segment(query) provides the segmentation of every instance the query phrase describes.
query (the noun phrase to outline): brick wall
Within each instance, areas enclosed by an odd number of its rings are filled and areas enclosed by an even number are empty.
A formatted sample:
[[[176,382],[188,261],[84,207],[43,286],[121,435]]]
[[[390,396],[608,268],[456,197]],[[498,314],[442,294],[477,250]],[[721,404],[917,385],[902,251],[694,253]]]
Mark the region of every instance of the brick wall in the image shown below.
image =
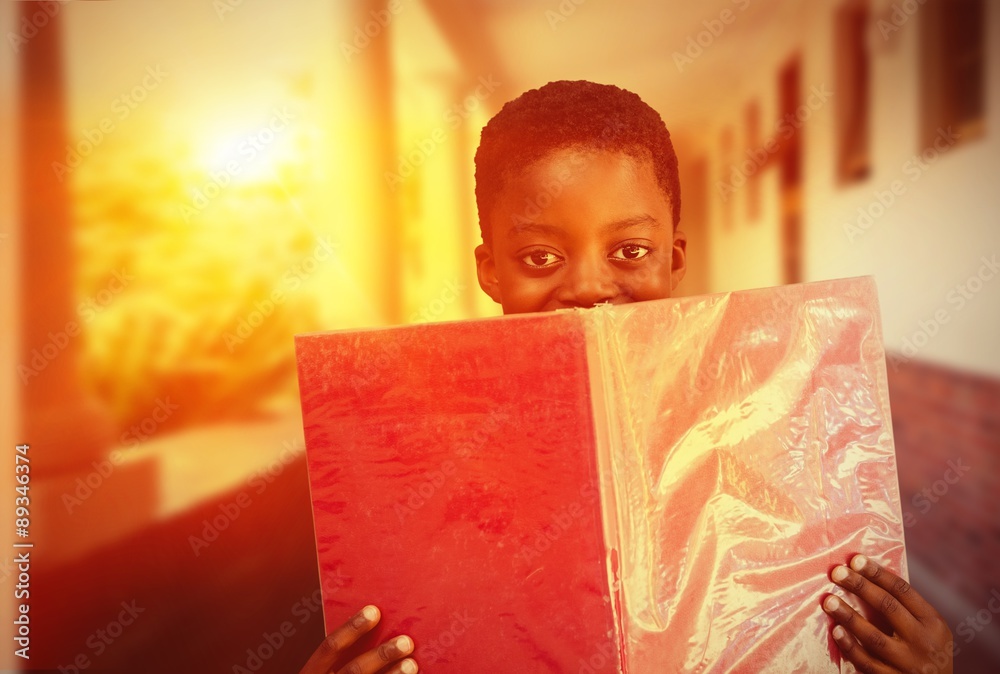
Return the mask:
[[[891,356],[887,368],[908,558],[919,563],[943,587],[927,589],[950,591],[960,598],[959,607],[937,606],[951,624],[958,645],[965,646],[967,634],[956,631],[959,624],[988,605],[994,590],[1000,589],[1000,380]],[[963,657],[966,665],[983,662],[979,656]],[[981,613],[997,628],[1000,616]],[[965,649],[982,648],[981,638]]]

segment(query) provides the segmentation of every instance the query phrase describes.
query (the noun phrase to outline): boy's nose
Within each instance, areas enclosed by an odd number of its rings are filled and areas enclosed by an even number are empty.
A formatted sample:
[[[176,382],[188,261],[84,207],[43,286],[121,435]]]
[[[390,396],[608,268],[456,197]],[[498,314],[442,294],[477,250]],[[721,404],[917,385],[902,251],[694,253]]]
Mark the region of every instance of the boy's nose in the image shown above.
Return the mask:
[[[559,300],[568,307],[588,308],[601,303],[613,301],[618,294],[618,287],[615,282],[613,272],[605,260],[589,262],[578,262],[570,266],[559,295]]]

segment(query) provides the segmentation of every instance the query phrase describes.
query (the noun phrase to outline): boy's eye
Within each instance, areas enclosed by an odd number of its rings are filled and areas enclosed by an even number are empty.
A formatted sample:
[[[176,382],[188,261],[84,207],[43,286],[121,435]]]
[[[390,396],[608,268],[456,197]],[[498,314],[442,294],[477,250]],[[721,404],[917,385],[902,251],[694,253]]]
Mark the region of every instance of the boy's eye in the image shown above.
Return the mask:
[[[559,262],[561,258],[552,252],[539,250],[540,251],[534,251],[522,257],[522,261],[528,266],[534,268],[542,268],[551,266]]]
[[[637,244],[627,244],[618,248],[612,253],[611,258],[618,260],[637,260],[643,258],[651,251],[649,247]]]

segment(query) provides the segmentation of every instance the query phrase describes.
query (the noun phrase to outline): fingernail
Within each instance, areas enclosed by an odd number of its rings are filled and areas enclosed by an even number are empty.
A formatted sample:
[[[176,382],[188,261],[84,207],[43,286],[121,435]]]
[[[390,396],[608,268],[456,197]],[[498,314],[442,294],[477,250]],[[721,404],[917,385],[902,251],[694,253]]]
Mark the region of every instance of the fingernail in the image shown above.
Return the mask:
[[[362,608],[362,613],[365,619],[369,621],[374,621],[378,616],[378,609],[374,606],[370,605]]]
[[[863,570],[867,564],[868,561],[866,557],[862,555],[856,555],[851,562],[851,566],[854,570],[859,572]]]
[[[825,600],[824,605],[825,609],[832,612],[837,610],[840,605],[840,601],[835,596],[831,595]]]
[[[847,578],[848,574],[848,569],[844,566],[841,565],[834,568],[831,574],[831,578],[836,582],[840,582]]]
[[[401,664],[401,671],[405,674],[416,674],[418,668],[414,660],[404,660]]]
[[[413,643],[411,639],[407,636],[401,636],[396,639],[395,644],[398,651],[402,653],[406,653],[410,652],[413,648]]]
[[[842,626],[838,625],[834,627],[832,633],[834,638],[838,640],[842,639],[846,636],[846,632]]]

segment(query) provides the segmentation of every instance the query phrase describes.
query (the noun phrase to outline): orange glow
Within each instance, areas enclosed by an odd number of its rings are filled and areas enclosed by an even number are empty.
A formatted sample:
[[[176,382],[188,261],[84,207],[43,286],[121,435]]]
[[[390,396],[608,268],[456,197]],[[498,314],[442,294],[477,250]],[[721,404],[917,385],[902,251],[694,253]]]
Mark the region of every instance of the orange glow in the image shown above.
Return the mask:
[[[713,0],[704,2],[537,0],[306,0],[289,4],[241,0],[174,0],[163,3],[98,2],[0,3],[0,91],[0,274],[5,295],[1,349],[13,375],[0,390],[1,438],[6,447],[33,442],[39,549],[54,594],[52,630],[68,636],[52,667],[69,664],[116,603],[148,591],[168,610],[181,601],[149,579],[178,578],[195,584],[215,610],[191,618],[194,631],[230,645],[204,671],[231,671],[259,635],[276,628],[298,598],[286,602],[291,587],[308,595],[315,580],[293,336],[299,333],[494,316],[501,311],[478,287],[472,250],[479,242],[473,158],[482,128],[507,100],[554,79],[587,79],[631,89],[660,112],[676,144],[682,183],[681,228],[688,234],[688,272],[678,296],[870,274],[878,285],[886,348],[913,382],[939,381],[910,406],[923,421],[939,400],[991,411],[1000,364],[1000,282],[987,275],[1000,247],[998,234],[1000,125],[996,71],[1000,13],[993,4],[946,22],[945,1],[865,3],[868,25],[851,25],[851,57],[836,40],[839,0]],[[911,535],[916,541],[937,516],[956,532],[955,556],[980,559],[956,522],[967,512],[996,512],[995,466],[984,459]],[[901,481],[918,494],[944,460],[997,446],[986,410],[974,432],[934,446],[922,433],[898,433],[925,450],[899,454]],[[187,542],[243,490],[253,499],[232,529],[196,558]],[[315,619],[268,667],[294,672],[298,654],[318,639],[323,627]],[[215,649],[193,639],[164,661],[175,671],[198,671],[181,659]],[[964,600],[977,608],[986,573],[962,567]],[[139,649],[119,648],[93,658],[93,669],[111,669]],[[845,181],[837,172],[845,146],[865,165]],[[103,579],[124,595],[111,603],[106,585],[72,583],[74,573]],[[172,617],[156,614],[148,633],[177,634]],[[125,564],[107,578],[98,572],[108,554]],[[937,414],[956,426],[966,411]],[[896,4],[917,7],[914,14],[892,15]],[[248,609],[249,582],[263,588]],[[261,542],[259,530],[289,543]],[[947,595],[959,582],[939,577]],[[858,90],[841,98],[841,81]]]

